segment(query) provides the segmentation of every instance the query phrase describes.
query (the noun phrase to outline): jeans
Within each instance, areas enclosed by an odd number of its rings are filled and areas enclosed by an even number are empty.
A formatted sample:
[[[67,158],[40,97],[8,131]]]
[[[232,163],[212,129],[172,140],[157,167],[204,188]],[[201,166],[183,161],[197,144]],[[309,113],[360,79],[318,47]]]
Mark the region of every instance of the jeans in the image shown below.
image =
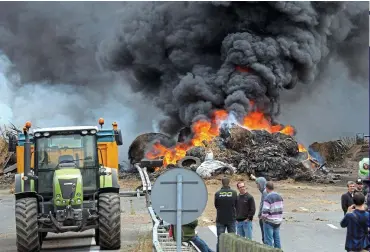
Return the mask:
[[[203,240],[197,235],[195,235],[191,240],[198,249],[202,252],[213,252]]]
[[[263,228],[264,226],[264,243],[275,248],[281,248],[280,235],[280,225],[276,225],[265,222],[264,222]]]
[[[237,234],[240,236],[250,239],[252,239],[252,222],[250,221],[241,221],[236,223],[237,230]]]
[[[262,243],[264,243],[264,230],[263,223],[264,223],[262,219],[259,219],[259,223],[261,231],[262,237]]]
[[[217,233],[217,243],[216,248],[217,252],[219,252],[219,238],[222,233],[225,233],[226,230],[226,228],[228,233],[235,233],[236,231],[235,221],[232,221],[226,224],[216,223]]]

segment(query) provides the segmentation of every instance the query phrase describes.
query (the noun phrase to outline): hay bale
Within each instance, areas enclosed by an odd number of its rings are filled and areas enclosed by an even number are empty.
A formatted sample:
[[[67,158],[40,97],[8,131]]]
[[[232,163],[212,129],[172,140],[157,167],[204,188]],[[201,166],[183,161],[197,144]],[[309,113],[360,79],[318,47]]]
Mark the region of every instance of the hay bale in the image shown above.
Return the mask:
[[[171,147],[171,146],[175,145],[175,141],[168,136],[164,134],[160,133],[145,133],[143,134],[138,136],[131,144],[128,151],[128,157],[130,161],[131,165],[132,164],[139,162],[144,158],[147,151],[149,151],[155,142],[158,142],[163,145],[167,147]]]

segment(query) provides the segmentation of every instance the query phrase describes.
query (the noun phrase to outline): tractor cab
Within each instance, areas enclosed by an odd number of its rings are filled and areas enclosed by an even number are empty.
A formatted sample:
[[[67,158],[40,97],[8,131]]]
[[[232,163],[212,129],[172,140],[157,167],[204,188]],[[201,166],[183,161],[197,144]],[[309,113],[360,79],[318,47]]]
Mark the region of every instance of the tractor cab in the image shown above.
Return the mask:
[[[34,173],[40,178],[35,183],[38,193],[43,196],[46,200],[53,197],[53,185],[58,181],[53,181],[55,173],[74,173],[73,169],[78,169],[81,173],[83,184],[84,198],[89,200],[99,187],[99,170],[100,166],[98,156],[97,137],[98,127],[82,127],[61,127],[53,128],[35,129],[33,134],[34,150],[33,156],[34,162]],[[60,185],[62,192],[66,189],[64,185],[68,183],[67,187],[71,186],[68,182],[72,183],[75,179],[63,179],[64,183]]]

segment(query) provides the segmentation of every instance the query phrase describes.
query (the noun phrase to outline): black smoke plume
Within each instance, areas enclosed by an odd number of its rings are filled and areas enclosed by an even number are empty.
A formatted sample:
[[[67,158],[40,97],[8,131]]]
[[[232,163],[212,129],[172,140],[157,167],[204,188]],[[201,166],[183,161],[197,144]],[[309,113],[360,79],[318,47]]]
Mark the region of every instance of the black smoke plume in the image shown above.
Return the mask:
[[[241,117],[251,110],[250,101],[254,101],[255,107],[274,118],[279,114],[279,101],[281,90],[288,89],[294,90],[296,85],[312,84],[320,74],[324,74],[329,59],[335,56],[346,64],[353,76],[367,78],[368,7],[366,2],[256,2],[139,2],[125,4],[118,33],[102,43],[99,54],[102,65],[114,71],[125,71],[131,73],[133,77],[131,83],[133,90],[142,92],[155,100],[157,106],[162,109],[167,117],[160,124],[162,131],[174,134],[182,125],[189,125],[195,120],[209,116],[210,110],[223,108],[234,112]],[[366,71],[359,71],[358,62],[366,65]]]

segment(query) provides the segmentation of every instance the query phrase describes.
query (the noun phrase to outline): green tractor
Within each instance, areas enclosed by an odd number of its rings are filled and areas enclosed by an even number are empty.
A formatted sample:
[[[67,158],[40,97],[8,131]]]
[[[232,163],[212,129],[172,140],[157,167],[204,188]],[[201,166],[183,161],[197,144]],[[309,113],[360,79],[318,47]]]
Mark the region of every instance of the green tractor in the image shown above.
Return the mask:
[[[16,146],[17,150],[18,173],[15,178],[15,199],[16,243],[18,252],[31,252],[40,251],[44,239],[48,233],[80,232],[94,228],[96,245],[99,245],[101,249],[120,249],[121,243],[121,234],[120,201],[117,166],[109,168],[104,166],[108,161],[109,155],[108,150],[123,144],[121,133],[116,127],[112,130],[100,130],[94,126],[35,129],[32,134],[28,133],[31,125],[28,121],[23,129],[23,134],[19,134]],[[114,155],[118,155],[118,150],[114,150]],[[99,147],[105,144],[105,149]]]

